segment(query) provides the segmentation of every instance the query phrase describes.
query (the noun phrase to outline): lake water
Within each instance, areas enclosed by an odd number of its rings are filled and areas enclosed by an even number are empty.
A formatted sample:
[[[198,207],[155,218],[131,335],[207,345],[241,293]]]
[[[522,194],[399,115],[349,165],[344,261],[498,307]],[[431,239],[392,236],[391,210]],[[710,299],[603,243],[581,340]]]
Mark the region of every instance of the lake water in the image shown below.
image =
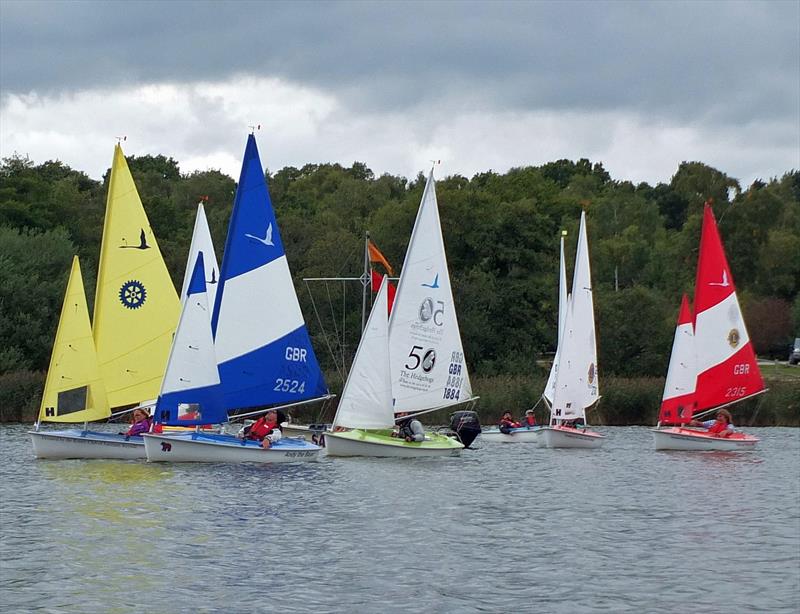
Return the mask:
[[[522,444],[486,444],[451,460],[333,459],[283,466],[153,464],[116,461],[36,461],[25,425],[0,426],[0,504],[2,510],[0,606],[4,612],[410,612],[797,612],[800,607],[800,429],[749,429],[763,440],[757,452],[741,453],[654,452],[651,434],[643,427],[601,429],[609,436],[602,450],[545,450]]]

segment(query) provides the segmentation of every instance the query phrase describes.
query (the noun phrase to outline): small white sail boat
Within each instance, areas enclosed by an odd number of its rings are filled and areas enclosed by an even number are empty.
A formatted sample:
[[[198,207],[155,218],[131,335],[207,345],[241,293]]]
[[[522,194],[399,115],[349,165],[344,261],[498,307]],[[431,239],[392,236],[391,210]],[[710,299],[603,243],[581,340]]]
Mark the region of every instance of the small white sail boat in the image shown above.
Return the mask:
[[[705,204],[695,291],[695,315],[693,327],[687,297],[683,297],[659,418],[659,427],[653,430],[656,450],[720,451],[753,450],[759,439],[737,431],[725,438],[703,429],[685,427],[692,419],[765,392],[765,388],[739,305],[733,280],[711,207]],[[659,428],[663,425],[678,425],[670,428]]]
[[[222,402],[212,405],[215,421],[222,421],[224,412],[229,418],[232,410],[279,404],[296,404],[329,398],[323,377],[315,356],[295,292],[257,149],[254,134],[249,134],[228,232],[211,324]],[[295,439],[281,440],[268,450],[262,449],[258,443],[245,441],[224,434],[192,433],[165,437],[153,434],[146,436],[149,461],[176,461],[275,462],[317,459],[319,446]],[[196,424],[208,422],[205,416]],[[238,414],[238,418],[253,414]]]
[[[555,375],[552,391],[545,389],[545,396],[552,394],[549,425],[541,427],[537,433],[539,446],[550,448],[598,448],[602,446],[604,436],[585,427],[587,409],[599,400],[596,342],[591,277],[585,211],[581,217],[572,289],[564,314],[564,322],[560,337],[553,369]],[[564,293],[560,289],[560,304]]]
[[[127,440],[124,436],[87,430],[86,422],[108,419],[110,412],[105,387],[99,371],[78,257],[74,256],[54,343],[38,418],[34,431],[30,432],[34,453],[37,458],[141,458],[143,451],[141,437],[132,438],[139,442]],[[38,430],[41,422],[84,423],[84,428],[53,431]]]
[[[211,328],[210,310],[202,250],[197,255],[183,305],[180,321],[173,343],[154,417],[156,424],[176,426],[197,426],[205,424],[220,424],[227,420]],[[294,461],[301,457],[316,457],[320,448],[294,440],[281,440],[267,450],[261,448],[258,442],[241,440],[233,436],[196,431],[192,433],[164,434],[150,433],[143,435],[148,461],[215,462],[249,462],[268,463]]]
[[[388,328],[388,341],[382,330],[388,309],[385,279],[370,316],[370,322],[360,345],[341,403],[334,424],[354,430],[326,433],[327,455],[398,456],[409,457],[458,455],[463,447],[462,443],[443,435],[426,433],[424,442],[409,442],[391,437],[388,428],[394,424],[396,413],[409,417],[473,400],[454,304],[441,229],[433,175],[431,170],[420,204],[403,266]],[[385,369],[389,375],[370,376],[369,371]],[[381,384],[367,384],[371,377],[379,379]]]

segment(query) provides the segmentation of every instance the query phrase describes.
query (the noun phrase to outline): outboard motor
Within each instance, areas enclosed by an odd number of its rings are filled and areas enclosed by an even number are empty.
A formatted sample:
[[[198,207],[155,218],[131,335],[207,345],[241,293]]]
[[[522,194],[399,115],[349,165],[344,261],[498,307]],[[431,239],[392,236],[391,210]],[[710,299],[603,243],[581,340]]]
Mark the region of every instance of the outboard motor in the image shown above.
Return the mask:
[[[451,416],[450,428],[458,440],[468,449],[471,444],[480,433],[481,429],[479,418],[477,412],[468,410],[455,411]]]

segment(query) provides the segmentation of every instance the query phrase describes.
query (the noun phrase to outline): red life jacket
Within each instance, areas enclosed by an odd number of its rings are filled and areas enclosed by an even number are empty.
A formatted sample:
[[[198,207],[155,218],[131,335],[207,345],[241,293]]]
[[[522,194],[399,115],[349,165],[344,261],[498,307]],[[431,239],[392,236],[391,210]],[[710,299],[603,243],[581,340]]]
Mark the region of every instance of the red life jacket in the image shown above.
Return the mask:
[[[267,422],[267,418],[262,416],[249,429],[247,436],[249,439],[253,439],[261,441],[268,435],[278,426],[276,422]]]
[[[714,424],[709,427],[707,432],[711,434],[716,434],[721,433],[727,430],[729,425],[717,419]]]
[[[531,427],[536,425],[536,421],[534,416],[526,416],[524,420],[523,426]]]

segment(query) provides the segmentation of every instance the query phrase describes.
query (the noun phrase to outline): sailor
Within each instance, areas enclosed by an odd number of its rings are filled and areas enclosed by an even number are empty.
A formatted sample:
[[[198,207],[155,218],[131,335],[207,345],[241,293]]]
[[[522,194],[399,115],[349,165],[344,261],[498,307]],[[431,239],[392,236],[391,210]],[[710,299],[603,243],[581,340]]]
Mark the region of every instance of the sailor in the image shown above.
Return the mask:
[[[528,409],[525,413],[525,418],[523,419],[522,426],[530,428],[537,425],[536,424],[535,414],[533,409]]]
[[[404,439],[408,442],[419,442],[424,441],[424,429],[421,423],[415,418],[407,417],[407,412],[399,412],[397,415],[399,431],[391,433],[393,437],[399,437]]]
[[[514,420],[512,415],[510,411],[507,411],[502,414],[501,419],[499,423],[499,429],[502,433],[509,434],[513,428],[519,428],[523,426],[520,422]]]
[[[715,420],[699,421],[693,419],[690,423],[691,426],[700,426],[706,428],[708,433],[717,437],[726,438],[733,434],[734,428],[731,415],[728,410],[723,408],[718,411]]]
[[[242,429],[239,434],[244,438],[259,441],[264,449],[268,449],[273,444],[280,440],[282,436],[282,429],[281,425],[285,420],[285,415],[282,411],[273,409],[268,411],[251,425]]]

